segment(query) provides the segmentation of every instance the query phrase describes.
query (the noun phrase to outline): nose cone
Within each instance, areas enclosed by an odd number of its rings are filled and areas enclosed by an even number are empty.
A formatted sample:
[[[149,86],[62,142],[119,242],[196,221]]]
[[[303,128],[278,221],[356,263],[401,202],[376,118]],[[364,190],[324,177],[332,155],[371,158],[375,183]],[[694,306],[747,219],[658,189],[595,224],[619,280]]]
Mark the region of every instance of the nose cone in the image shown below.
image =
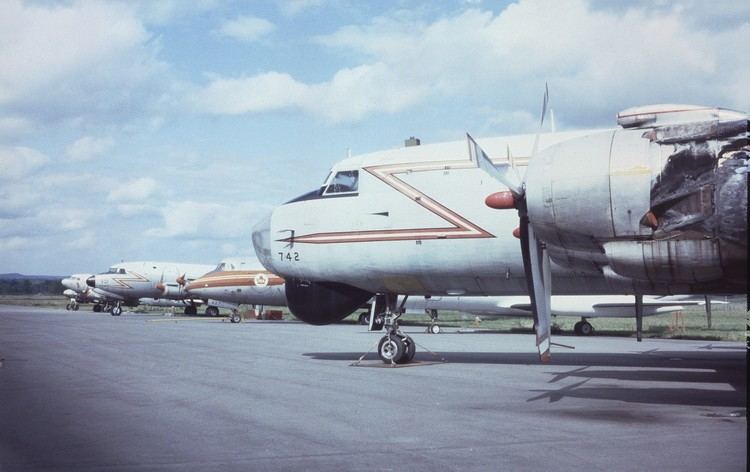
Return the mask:
[[[90,287],[95,288],[96,286],[96,280],[95,276],[92,276],[86,279],[86,284]]]
[[[75,280],[72,278],[65,278],[61,280],[61,284],[67,289],[75,290],[77,285]]]
[[[267,269],[273,271],[273,266],[271,263],[271,252],[270,229],[272,213],[269,213],[254,226],[252,233],[252,239],[254,248],[257,256],[262,265]]]

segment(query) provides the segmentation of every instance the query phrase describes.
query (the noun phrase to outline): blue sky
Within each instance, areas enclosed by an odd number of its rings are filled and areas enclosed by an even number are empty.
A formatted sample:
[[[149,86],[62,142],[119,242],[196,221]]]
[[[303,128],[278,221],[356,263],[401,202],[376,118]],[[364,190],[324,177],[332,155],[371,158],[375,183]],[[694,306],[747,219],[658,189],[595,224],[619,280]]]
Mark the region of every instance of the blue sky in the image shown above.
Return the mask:
[[[316,0],[220,1],[4,1],[0,3],[0,273],[59,274],[102,271],[115,261],[148,259],[214,263],[225,257],[253,255],[250,227],[274,206],[318,186],[333,163],[348,155],[400,146],[411,134],[429,142],[461,139],[466,131],[481,137],[534,131],[545,81],[549,83],[558,129],[613,126],[617,110],[650,103],[692,103],[750,111],[750,61],[745,45],[750,43],[750,6],[744,1],[466,1],[441,2]]]

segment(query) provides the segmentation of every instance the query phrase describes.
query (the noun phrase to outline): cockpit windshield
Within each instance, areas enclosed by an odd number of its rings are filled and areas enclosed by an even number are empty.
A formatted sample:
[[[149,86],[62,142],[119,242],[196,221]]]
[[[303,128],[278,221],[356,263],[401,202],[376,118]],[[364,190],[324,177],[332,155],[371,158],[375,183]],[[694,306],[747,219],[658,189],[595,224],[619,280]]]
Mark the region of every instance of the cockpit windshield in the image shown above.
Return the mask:
[[[126,270],[124,268],[110,267],[108,271],[105,273],[110,274],[126,274]]]
[[[340,194],[347,194],[356,193],[358,190],[358,170],[346,170],[337,172],[328,184],[323,194],[323,195]]]

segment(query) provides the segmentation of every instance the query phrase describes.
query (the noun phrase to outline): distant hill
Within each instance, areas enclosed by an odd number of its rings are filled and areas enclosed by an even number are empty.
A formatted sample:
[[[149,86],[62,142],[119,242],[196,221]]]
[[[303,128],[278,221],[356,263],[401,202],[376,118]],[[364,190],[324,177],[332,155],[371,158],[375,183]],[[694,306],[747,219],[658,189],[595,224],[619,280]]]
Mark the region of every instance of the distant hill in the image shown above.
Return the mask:
[[[26,275],[18,273],[4,273],[0,275],[0,280],[19,280],[17,279],[26,280],[61,280],[65,276],[45,275]]]

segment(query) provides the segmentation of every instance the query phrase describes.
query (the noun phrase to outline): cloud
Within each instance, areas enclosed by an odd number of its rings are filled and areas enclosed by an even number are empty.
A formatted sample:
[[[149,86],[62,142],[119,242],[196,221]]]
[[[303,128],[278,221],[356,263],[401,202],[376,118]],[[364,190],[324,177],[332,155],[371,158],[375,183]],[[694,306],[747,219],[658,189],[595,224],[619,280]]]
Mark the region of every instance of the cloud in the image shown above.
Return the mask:
[[[327,0],[279,0],[279,8],[284,15],[290,16],[294,16],[298,15],[307,9],[319,7],[325,4]]]
[[[244,42],[253,42],[269,34],[275,30],[275,25],[269,21],[265,19],[249,15],[243,15],[231,20],[225,21],[221,26],[218,31],[222,35]]]
[[[272,207],[268,205],[261,205],[250,202],[229,204],[223,204],[211,202],[199,202],[188,200],[182,201],[169,201],[162,209],[163,226],[146,231],[146,236],[164,238],[201,239],[229,239],[241,237],[249,238],[252,226],[264,214]]]
[[[18,146],[14,147],[0,146],[0,180],[17,180],[37,170],[49,162],[49,158],[40,152],[27,147]]]
[[[160,111],[173,86],[167,75],[169,67],[157,59],[160,44],[147,31],[143,23],[135,14],[135,9],[124,3],[76,1],[56,4],[22,2],[18,0],[9,0],[0,3],[0,120],[17,119],[39,124],[76,120],[77,126],[88,124],[99,125],[104,122],[121,124],[129,119],[139,119]]]
[[[314,84],[306,84],[296,80],[288,74],[272,72],[236,79],[217,78],[202,90],[193,94],[191,100],[199,111],[215,114],[243,114],[297,108],[334,122],[356,121],[373,112],[393,113],[402,110],[419,101],[425,96],[426,90],[419,85],[401,82],[382,64],[372,64],[339,70],[330,81]]]
[[[750,109],[750,91],[745,82],[750,73],[750,59],[732,46],[750,41],[750,23],[719,26],[693,21],[698,8],[655,8],[647,4],[605,9],[606,3],[593,5],[583,0],[547,2],[525,0],[511,4],[499,13],[474,8],[428,21],[401,11],[372,19],[368,24],[346,26],[314,40],[320,45],[358,63],[336,71],[328,81],[303,82],[280,70],[245,77],[217,77],[197,92],[194,103],[200,111],[215,114],[236,114],[298,109],[334,122],[353,122],[372,115],[396,113],[421,104],[454,106],[460,100],[464,109],[493,108],[498,113],[518,113],[538,105],[546,81],[552,88],[553,105],[564,110],[559,123],[580,126],[609,119],[615,111],[636,105],[659,102],[695,103]]]
[[[29,249],[40,246],[41,242],[33,238],[13,236],[13,237],[4,238],[0,237],[0,252],[5,252],[22,250]]]
[[[97,138],[89,136],[83,136],[67,147],[65,153],[69,161],[88,161],[110,150],[114,144],[114,140],[110,138]]]
[[[107,201],[116,202],[133,202],[145,200],[151,196],[157,187],[157,182],[153,179],[149,177],[144,177],[118,183],[118,185],[110,191],[107,197]]]

